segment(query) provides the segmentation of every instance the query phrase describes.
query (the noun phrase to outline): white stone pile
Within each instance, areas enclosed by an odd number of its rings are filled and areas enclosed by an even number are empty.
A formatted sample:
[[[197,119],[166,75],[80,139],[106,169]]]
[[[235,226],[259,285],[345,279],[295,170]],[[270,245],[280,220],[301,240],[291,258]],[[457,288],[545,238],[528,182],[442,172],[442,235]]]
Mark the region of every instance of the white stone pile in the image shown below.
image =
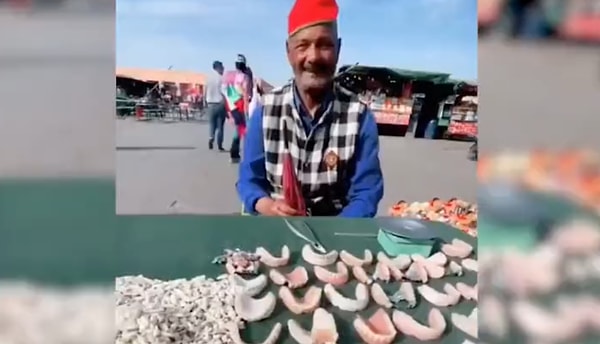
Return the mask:
[[[113,291],[111,287],[80,287],[72,289],[40,287],[25,283],[3,282],[0,286],[0,344],[69,344],[73,343],[105,344],[114,343],[114,304]]]
[[[214,280],[202,276],[189,280],[184,279],[167,281],[151,279],[140,276],[125,276],[116,279],[115,286],[99,287],[55,288],[43,287],[25,283],[0,282],[0,344],[168,344],[228,344],[233,342],[227,332],[226,326],[233,322],[242,325],[233,307],[234,301],[233,292],[228,279]]]
[[[129,276],[117,278],[116,283],[116,310],[115,314],[117,330],[116,344],[168,343],[199,344],[226,344],[233,343],[227,331],[226,325],[233,322],[239,323],[239,319],[234,309],[234,300],[233,291],[227,279],[215,281],[202,276],[189,280],[182,279],[167,281],[149,279],[142,276]]]

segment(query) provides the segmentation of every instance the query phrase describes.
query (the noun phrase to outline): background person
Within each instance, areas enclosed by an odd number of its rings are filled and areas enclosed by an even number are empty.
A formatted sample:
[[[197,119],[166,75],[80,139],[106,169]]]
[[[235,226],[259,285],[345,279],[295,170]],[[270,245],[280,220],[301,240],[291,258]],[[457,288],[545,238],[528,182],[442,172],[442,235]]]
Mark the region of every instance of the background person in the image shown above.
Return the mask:
[[[238,54],[238,58],[237,59],[238,63],[240,63],[240,67],[243,71],[248,77],[248,94],[247,94],[250,100],[252,99],[255,93],[254,92],[254,85],[255,83],[252,70],[248,64],[245,55],[241,54]]]
[[[221,91],[222,77],[224,70],[223,64],[219,61],[215,61],[213,64],[213,69],[214,73],[210,75],[204,88],[203,98],[208,115],[209,123],[209,137],[208,148],[212,150],[214,146],[215,136],[216,134],[216,142],[219,151],[224,151],[223,145],[224,135],[224,124],[226,117],[225,99]]]
[[[223,76],[222,83],[222,91],[225,96],[227,108],[230,118],[235,127],[230,150],[231,163],[238,163],[240,160],[240,148],[241,138],[245,136],[246,126],[246,119],[248,116],[250,97],[249,93],[252,87],[251,80],[247,73],[246,58],[240,54],[237,58],[235,65],[235,70],[226,72]]]

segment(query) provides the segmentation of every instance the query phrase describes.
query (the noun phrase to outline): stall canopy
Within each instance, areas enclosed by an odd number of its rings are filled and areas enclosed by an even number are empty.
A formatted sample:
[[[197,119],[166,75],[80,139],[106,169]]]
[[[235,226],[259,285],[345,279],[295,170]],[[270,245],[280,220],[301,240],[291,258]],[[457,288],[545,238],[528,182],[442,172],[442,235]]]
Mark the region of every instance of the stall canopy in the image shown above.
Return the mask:
[[[136,68],[118,68],[116,70],[116,76],[152,82],[159,82],[179,84],[204,85],[206,78],[204,74],[185,71],[163,70],[159,70]]]
[[[128,77],[118,76],[116,78],[116,86],[121,88],[128,96],[143,97],[147,92],[155,87],[156,82],[150,82],[132,78]]]
[[[194,72],[167,70],[156,70],[137,68],[116,68],[116,74],[117,78],[125,79],[129,79],[154,83],[158,82],[185,85],[204,85],[207,77],[203,74]],[[270,91],[275,87],[261,78],[256,78],[257,84],[266,92]]]
[[[377,77],[397,79],[400,81],[420,81],[431,82],[437,84],[447,82],[451,74],[434,72],[416,71],[397,68],[393,68],[373,66],[366,66],[362,65],[352,66],[347,65],[340,68],[340,71],[350,70],[347,73],[358,75],[368,75]]]
[[[450,78],[449,83],[453,85],[455,93],[462,95],[469,96],[476,96],[478,93],[478,87],[477,83],[473,81],[468,81],[455,79],[451,79]]]

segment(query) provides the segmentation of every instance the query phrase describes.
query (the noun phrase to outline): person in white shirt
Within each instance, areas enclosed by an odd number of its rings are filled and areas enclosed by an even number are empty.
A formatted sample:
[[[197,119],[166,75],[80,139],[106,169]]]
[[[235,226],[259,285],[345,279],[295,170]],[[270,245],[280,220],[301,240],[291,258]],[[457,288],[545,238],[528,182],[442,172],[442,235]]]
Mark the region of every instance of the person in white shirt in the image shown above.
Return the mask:
[[[222,77],[224,70],[223,64],[219,61],[215,61],[213,64],[213,70],[216,72],[209,77],[204,88],[203,99],[209,121],[209,137],[208,148],[212,151],[216,139],[217,146],[219,151],[226,151],[223,147],[224,133],[224,124],[226,119],[227,113],[224,96],[223,96],[221,88],[222,82]]]

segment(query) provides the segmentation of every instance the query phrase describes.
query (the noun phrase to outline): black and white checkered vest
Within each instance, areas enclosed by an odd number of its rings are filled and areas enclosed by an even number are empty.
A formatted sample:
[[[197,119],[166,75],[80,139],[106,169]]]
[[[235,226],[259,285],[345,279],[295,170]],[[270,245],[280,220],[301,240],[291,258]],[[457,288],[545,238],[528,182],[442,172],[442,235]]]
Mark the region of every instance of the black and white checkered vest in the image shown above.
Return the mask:
[[[339,87],[335,87],[334,98],[325,114],[321,117],[307,137],[302,121],[293,101],[293,84],[291,83],[263,95],[264,110],[262,122],[267,178],[273,188],[271,196],[276,199],[283,198],[282,185],[283,159],[285,152],[289,151],[296,169],[296,174],[301,185],[304,198],[309,201],[317,202],[324,199],[331,201],[337,209],[341,209],[347,202],[346,197],[349,187],[349,177],[354,164],[353,160],[359,132],[359,118],[366,110],[366,105],[359,101],[358,97]],[[325,156],[333,152],[337,157],[337,164],[331,169],[325,162]]]

